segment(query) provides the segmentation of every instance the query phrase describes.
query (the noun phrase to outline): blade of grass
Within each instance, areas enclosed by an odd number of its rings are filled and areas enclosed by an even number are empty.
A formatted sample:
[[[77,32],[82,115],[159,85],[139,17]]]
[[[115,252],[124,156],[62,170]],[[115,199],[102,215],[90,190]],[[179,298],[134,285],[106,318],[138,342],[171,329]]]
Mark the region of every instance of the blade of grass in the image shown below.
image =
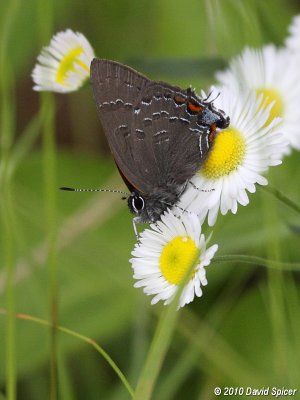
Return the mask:
[[[288,378],[288,365],[287,352],[289,345],[287,338],[286,326],[287,326],[285,307],[285,302],[283,296],[283,280],[284,282],[283,270],[273,271],[268,269],[268,293],[269,313],[271,322],[273,345],[274,375],[279,379],[284,379]],[[267,241],[266,251],[268,256],[278,261],[281,259],[281,252],[279,235],[277,210],[276,207],[277,203],[268,201],[264,196],[263,207],[263,214],[265,222],[265,229]]]
[[[300,307],[299,288],[296,280],[293,274],[289,274],[289,275],[285,280],[286,283],[283,288],[284,290],[284,297],[286,301],[287,315],[286,317],[290,333],[289,338],[290,347],[289,356],[289,367],[290,387],[295,386],[296,388],[299,381],[299,364],[300,344],[299,340],[300,332]]]
[[[8,400],[12,400],[16,399],[16,375],[15,344],[15,317],[14,315],[15,309],[14,277],[15,271],[14,246],[15,246],[14,240],[13,225],[14,213],[11,193],[12,189],[8,173],[11,153],[11,149],[14,137],[14,111],[15,109],[13,95],[13,75],[8,56],[9,41],[19,4],[19,0],[12,0],[8,6],[2,27],[0,47],[0,68],[1,72],[0,77],[1,109],[1,157],[0,182],[2,189],[1,202],[2,226],[4,242],[4,254],[6,277],[6,305],[9,312],[6,321],[6,333],[5,337],[6,353],[6,395]]]

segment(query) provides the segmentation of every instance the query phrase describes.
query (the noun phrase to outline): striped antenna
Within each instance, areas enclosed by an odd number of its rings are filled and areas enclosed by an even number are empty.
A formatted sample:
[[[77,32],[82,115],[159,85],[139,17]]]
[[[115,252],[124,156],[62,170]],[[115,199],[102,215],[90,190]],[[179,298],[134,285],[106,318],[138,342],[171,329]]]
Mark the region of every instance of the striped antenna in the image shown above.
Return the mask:
[[[58,189],[65,191],[83,192],[104,192],[117,193],[122,194],[128,196],[128,193],[119,190],[113,189],[99,189],[81,188],[61,187]]]
[[[214,91],[215,90],[211,90],[208,94],[206,98],[203,99],[204,102],[208,102],[211,103],[215,101],[220,95],[220,92],[218,92],[218,93],[215,97],[214,99],[210,100],[209,100]]]

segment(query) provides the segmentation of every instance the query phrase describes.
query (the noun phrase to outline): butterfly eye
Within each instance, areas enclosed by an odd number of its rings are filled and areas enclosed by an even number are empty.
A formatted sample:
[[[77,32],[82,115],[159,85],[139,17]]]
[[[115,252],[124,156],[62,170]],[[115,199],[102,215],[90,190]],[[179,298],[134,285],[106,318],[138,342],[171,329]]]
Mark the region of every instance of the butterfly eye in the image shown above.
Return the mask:
[[[136,195],[132,197],[132,204],[133,210],[137,213],[142,210],[144,209],[145,203],[143,197],[139,195]]]
[[[216,117],[214,122],[215,122],[217,127],[221,129],[226,129],[230,124],[230,118],[226,115],[224,111],[215,107],[212,102],[211,102],[208,107],[208,108],[214,115]]]
[[[220,117],[220,119],[221,120],[217,121],[217,125],[220,129],[224,129],[228,127],[230,123],[230,118],[227,116],[223,115],[223,112]]]

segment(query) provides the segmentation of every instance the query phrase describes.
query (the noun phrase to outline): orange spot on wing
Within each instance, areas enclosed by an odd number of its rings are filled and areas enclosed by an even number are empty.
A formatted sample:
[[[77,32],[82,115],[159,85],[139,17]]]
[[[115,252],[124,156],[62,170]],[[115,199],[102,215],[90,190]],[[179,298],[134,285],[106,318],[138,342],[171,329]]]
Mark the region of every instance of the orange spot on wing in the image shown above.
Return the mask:
[[[178,95],[177,94],[174,98],[175,102],[179,104],[181,104],[185,103],[186,100],[184,100],[186,99]]]
[[[188,110],[192,112],[196,112],[195,113],[199,112],[203,110],[203,107],[197,104],[190,102],[188,102],[187,105]]]
[[[210,133],[208,138],[211,143],[214,139],[216,132],[216,123],[212,124],[211,123],[210,129]]]

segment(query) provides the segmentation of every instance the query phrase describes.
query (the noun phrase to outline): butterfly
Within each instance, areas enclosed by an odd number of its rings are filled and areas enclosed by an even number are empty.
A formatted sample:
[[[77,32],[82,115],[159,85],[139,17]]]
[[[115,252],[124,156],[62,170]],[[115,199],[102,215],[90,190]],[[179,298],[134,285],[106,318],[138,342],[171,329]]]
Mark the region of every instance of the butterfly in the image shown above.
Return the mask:
[[[213,102],[209,100],[209,96],[204,99],[200,97],[190,88],[185,90],[167,83],[150,79],[131,68],[118,62],[94,58],[91,64],[91,82],[97,111],[112,154],[121,176],[129,190],[128,204],[130,211],[136,215],[135,222],[145,223],[150,222],[156,222],[165,211],[178,203],[181,196],[185,191],[191,178],[196,174],[212,148],[217,129],[224,129],[229,126],[230,120],[223,111],[214,107]]]

